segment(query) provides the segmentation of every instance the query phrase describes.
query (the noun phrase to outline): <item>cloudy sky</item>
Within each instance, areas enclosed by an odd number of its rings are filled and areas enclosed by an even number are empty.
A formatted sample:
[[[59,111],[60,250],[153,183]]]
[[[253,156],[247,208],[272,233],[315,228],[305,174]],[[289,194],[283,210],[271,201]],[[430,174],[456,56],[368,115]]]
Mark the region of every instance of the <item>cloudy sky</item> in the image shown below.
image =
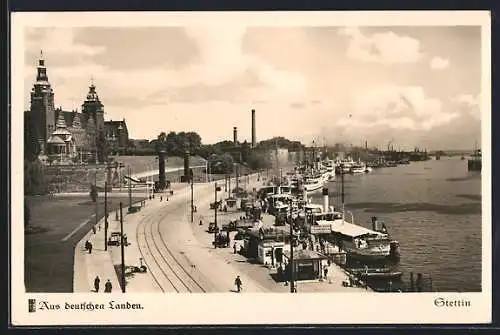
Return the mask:
[[[205,144],[232,138],[232,127],[238,127],[240,140],[250,140],[250,109],[256,109],[258,141],[278,135],[309,144],[313,141],[346,142],[385,147],[390,140],[399,148],[427,147],[431,149],[456,149],[471,148],[475,141],[480,142],[480,112],[478,106],[481,75],[481,34],[480,27],[256,27],[188,27],[79,28],[29,28],[25,30],[25,109],[29,109],[29,92],[35,79],[37,60],[43,48],[49,79],[54,89],[56,105],[68,110],[81,107],[92,76],[105,109],[105,119],[126,119],[131,138],[153,139],[162,131],[197,131]]]

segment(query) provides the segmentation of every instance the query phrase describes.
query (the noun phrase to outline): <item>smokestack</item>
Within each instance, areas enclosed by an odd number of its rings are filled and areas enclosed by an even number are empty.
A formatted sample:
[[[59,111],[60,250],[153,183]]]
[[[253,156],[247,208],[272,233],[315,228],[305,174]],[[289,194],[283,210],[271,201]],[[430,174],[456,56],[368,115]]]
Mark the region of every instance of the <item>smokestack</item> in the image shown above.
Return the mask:
[[[256,146],[256,132],[255,115],[255,111],[253,108],[251,111],[252,118],[251,122],[252,122],[251,128],[252,126],[252,148],[255,148]]]
[[[323,188],[322,192],[323,196],[323,208],[324,212],[328,212],[329,210],[329,199],[328,188]]]
[[[233,127],[233,140],[234,144],[237,144],[238,142],[237,131],[237,127]]]

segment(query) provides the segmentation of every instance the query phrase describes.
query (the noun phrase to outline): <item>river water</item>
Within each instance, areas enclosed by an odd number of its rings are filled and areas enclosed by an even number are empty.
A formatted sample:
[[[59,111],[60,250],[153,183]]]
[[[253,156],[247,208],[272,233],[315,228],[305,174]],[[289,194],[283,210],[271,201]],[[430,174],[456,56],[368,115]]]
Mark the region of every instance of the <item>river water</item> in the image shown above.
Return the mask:
[[[421,273],[432,282],[432,289],[443,292],[481,292],[481,268],[482,251],[481,234],[482,230],[481,207],[481,173],[467,171],[467,161],[456,157],[444,157],[439,160],[417,162],[392,168],[377,169],[370,173],[361,175],[346,175],[344,181],[345,207],[353,213],[356,224],[371,228],[371,217],[375,216],[385,223],[393,238],[400,242],[401,259],[395,270],[404,271],[403,280],[408,286],[410,272]],[[330,205],[340,204],[341,177],[337,176],[336,180],[329,183]],[[321,203],[321,191],[313,195],[314,202]]]

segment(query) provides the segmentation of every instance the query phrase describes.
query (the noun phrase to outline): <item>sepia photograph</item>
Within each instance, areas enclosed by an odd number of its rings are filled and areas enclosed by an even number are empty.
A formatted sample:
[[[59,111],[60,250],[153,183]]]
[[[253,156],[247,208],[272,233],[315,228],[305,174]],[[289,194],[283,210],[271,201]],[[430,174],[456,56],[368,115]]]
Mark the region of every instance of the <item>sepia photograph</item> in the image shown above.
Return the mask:
[[[12,308],[20,323],[53,324],[104,324],[120,322],[169,324],[252,323],[363,323],[488,322],[491,318],[490,33],[488,12],[286,13],[14,13],[12,19],[12,190],[13,222],[11,226]],[[293,318],[288,315],[296,304],[312,306],[311,313]],[[398,313],[398,305],[421,312]]]

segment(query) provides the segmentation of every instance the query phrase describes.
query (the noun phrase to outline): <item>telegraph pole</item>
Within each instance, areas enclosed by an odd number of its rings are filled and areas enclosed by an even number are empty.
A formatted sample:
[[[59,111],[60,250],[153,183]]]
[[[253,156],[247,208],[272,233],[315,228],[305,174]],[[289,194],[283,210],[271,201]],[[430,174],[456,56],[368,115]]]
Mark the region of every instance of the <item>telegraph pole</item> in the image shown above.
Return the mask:
[[[95,171],[94,178],[94,186],[96,193],[95,210],[95,224],[97,227],[98,221],[98,198],[97,181],[97,166]]]
[[[107,250],[107,242],[108,224],[108,217],[107,198],[107,182],[105,182],[104,199],[105,203],[104,204],[105,220],[104,229],[105,237],[104,241],[105,245],[104,248],[106,252]]]
[[[215,222],[214,239],[214,246],[217,247],[216,241],[217,231],[217,226],[218,228],[217,221],[217,212],[218,208],[217,197],[217,193],[218,189],[217,182],[215,184],[215,201],[214,205],[215,213],[214,224]]]
[[[195,222],[194,221],[194,188],[193,175],[193,171],[194,170],[190,169],[189,174],[190,174],[191,192],[191,223]]]
[[[125,261],[124,256],[125,258],[124,251],[124,244],[123,223],[123,205],[121,201],[120,204],[120,223],[121,241],[120,246],[121,244],[121,281],[122,293],[125,293],[125,283],[126,285],[125,276]]]
[[[345,201],[344,196],[345,198],[344,189],[344,164],[341,164],[341,193],[342,211],[342,219],[344,224],[345,216],[345,204],[344,206]]]
[[[295,293],[294,271],[294,243],[293,232],[292,213],[292,205],[293,201],[294,200],[290,199],[290,293]]]
[[[132,206],[132,194],[131,181],[132,183],[131,174],[131,169],[129,165],[128,168],[128,175],[129,179],[128,182],[128,186],[129,204],[129,208],[133,207]]]

